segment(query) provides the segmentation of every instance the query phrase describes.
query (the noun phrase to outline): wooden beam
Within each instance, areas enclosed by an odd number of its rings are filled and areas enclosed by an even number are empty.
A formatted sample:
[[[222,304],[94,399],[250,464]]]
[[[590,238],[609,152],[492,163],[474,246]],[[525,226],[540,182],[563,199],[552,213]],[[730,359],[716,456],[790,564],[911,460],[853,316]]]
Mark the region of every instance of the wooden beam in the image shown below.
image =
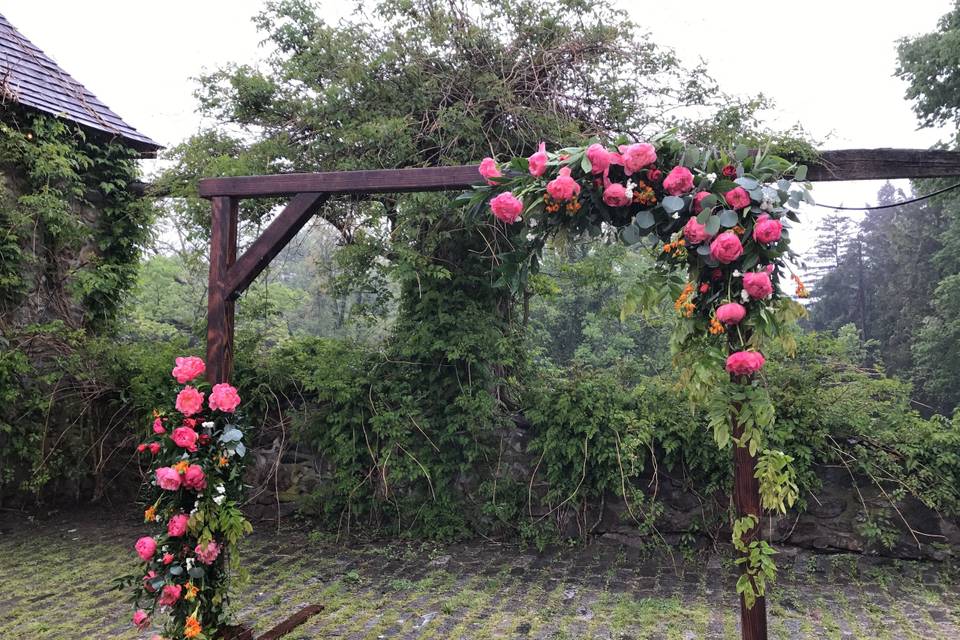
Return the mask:
[[[480,182],[477,165],[315,173],[299,173],[202,179],[199,184],[199,192],[202,197],[232,196],[237,197],[262,197],[324,192],[331,194],[391,193],[421,191],[462,190]],[[960,152],[954,151],[910,149],[849,149],[821,151],[821,163],[809,166],[808,178],[813,181],[829,181],[960,176]]]
[[[233,301],[227,297],[224,287],[224,278],[236,259],[238,216],[238,200],[228,197],[217,197],[212,199],[211,214],[211,232],[210,263],[208,285],[207,349],[206,370],[207,380],[212,384],[228,382],[232,372],[235,305]]]
[[[274,258],[321,208],[329,196],[324,193],[304,193],[296,196],[291,201],[235,263],[230,268],[224,278],[224,295],[229,300],[235,300],[266,267]]]
[[[808,179],[813,181],[869,180],[907,178],[923,178],[960,176],[960,151],[912,149],[885,149],[860,149],[828,150],[820,152],[821,162],[808,167]]]
[[[201,180],[199,184],[199,192],[202,197],[224,196],[251,197],[278,196],[309,192],[323,192],[332,194],[389,193],[454,190],[466,189],[480,181],[479,165],[314,173],[279,174],[260,176],[226,177]]]

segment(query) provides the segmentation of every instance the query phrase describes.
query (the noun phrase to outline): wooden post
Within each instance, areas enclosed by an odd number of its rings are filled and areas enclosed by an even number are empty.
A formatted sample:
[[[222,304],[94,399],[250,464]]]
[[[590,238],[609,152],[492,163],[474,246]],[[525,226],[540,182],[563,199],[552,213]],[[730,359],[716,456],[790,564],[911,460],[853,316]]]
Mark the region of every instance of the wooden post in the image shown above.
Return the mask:
[[[235,304],[226,291],[225,279],[230,267],[235,262],[237,249],[238,203],[236,198],[219,196],[212,198],[210,261],[208,288],[208,298],[206,378],[212,384],[228,382],[232,372]]]
[[[748,544],[759,535],[759,522],[761,511],[759,487],[759,481],[754,475],[756,458],[751,456],[747,447],[734,445],[734,477],[733,498],[737,518],[752,515],[757,517],[757,525],[743,535],[744,542]],[[752,607],[748,609],[742,595],[740,599],[741,615],[741,637],[745,640],[767,640],[767,622],[765,597],[761,596],[757,597]],[[734,430],[734,438],[739,439],[743,434],[743,426],[737,423]],[[747,566],[743,564],[745,573]]]

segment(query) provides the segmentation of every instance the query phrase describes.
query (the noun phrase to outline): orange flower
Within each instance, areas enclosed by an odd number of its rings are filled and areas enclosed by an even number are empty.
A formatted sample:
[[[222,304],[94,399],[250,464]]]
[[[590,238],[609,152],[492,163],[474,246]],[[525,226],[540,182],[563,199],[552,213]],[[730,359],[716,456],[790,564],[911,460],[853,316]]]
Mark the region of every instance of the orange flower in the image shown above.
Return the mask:
[[[709,333],[712,335],[718,335],[725,332],[724,326],[719,322],[715,316],[710,319]]]
[[[180,474],[184,474],[189,466],[189,462],[186,460],[182,460],[171,467]]]
[[[193,614],[187,618],[184,630],[184,638],[197,638],[202,632],[202,628],[199,622]]]
[[[228,462],[228,458],[226,456],[220,455],[218,461],[218,466],[223,467],[227,466]]]
[[[791,277],[795,282],[797,286],[796,293],[797,297],[802,298],[809,298],[810,294],[806,287],[800,279],[796,274],[792,274]]]
[[[738,224],[732,230],[736,235],[741,236],[744,234],[745,230],[746,229]]]
[[[199,590],[191,581],[186,584],[186,589],[184,597],[185,600],[190,601],[194,600]]]
[[[156,514],[156,510],[155,506],[150,506],[145,510],[144,515],[144,522],[151,522],[155,520]]]
[[[694,285],[691,283],[687,283],[680,295],[674,303],[675,310],[679,311],[683,310],[684,313],[688,318],[692,313],[694,305],[688,302],[688,298],[694,293]]]

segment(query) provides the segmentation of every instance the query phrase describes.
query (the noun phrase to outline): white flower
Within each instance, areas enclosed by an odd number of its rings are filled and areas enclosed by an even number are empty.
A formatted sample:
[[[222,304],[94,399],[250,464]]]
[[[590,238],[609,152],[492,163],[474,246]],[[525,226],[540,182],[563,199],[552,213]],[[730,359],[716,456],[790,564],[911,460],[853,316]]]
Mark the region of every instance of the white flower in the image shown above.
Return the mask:
[[[185,559],[186,568],[187,570],[188,571],[193,568],[194,564],[194,558],[189,557]]]
[[[203,422],[201,426],[205,429],[211,429],[213,428],[215,423],[211,421],[206,421],[208,422]]]
[[[746,290],[742,290],[740,295],[742,300],[745,302],[749,301],[749,295]]]
[[[732,275],[735,277],[740,277],[744,274],[738,270],[735,270]]]
[[[628,199],[633,199],[633,190],[638,185],[628,178],[625,188],[625,194]]]
[[[216,486],[215,489],[217,493],[224,494],[226,491],[225,486],[221,483]]]
[[[717,174],[712,172],[707,174],[706,175],[707,180],[711,183],[715,182],[717,178]]]
[[[227,496],[221,494],[213,498],[214,503],[221,506]]]
[[[529,221],[529,226],[532,228],[536,227],[538,223],[536,219],[535,218],[531,218]]]

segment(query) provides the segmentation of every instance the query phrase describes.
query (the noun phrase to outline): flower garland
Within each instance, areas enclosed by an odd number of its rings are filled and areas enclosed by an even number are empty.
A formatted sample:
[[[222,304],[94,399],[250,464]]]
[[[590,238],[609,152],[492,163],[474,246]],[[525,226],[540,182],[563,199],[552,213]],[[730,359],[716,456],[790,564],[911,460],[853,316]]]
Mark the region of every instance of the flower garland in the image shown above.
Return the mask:
[[[790,249],[789,229],[801,202],[813,203],[805,167],[761,150],[752,154],[743,144],[730,152],[688,146],[671,133],[646,142],[623,142],[614,148],[600,143],[548,152],[543,145],[529,158],[516,158],[503,165],[486,157],[478,169],[485,183],[460,197],[474,216],[493,214],[494,237],[490,242],[503,282],[518,292],[539,265],[539,255],[549,237],[563,233],[595,237],[615,232],[627,245],[637,245],[645,237],[653,238],[659,272],[667,277],[684,270],[687,278],[673,304],[680,317],[670,345],[681,370],[681,379],[692,400],[705,405],[718,446],[745,446],[756,457],[762,507],[783,512],[796,500],[795,478],[788,455],[763,448],[765,431],[773,424],[775,410],[757,376],[766,363],[763,348],[768,339],[778,339],[789,353],[795,346],[790,330],[804,310],[780,285],[787,273],[796,284],[796,297],[807,297],[807,290],[788,262],[797,257]],[[749,607],[764,591],[764,582],[774,576],[771,547],[756,537],[757,516],[739,517],[734,526],[734,545],[743,555],[744,575],[736,586]]]
[[[214,384],[204,405],[206,383],[187,384],[205,374],[205,363],[201,358],[177,357],[172,375],[182,387],[176,396],[175,411],[155,412],[148,440],[136,446],[139,454],[150,457],[150,483],[145,485],[147,507],[144,513],[145,522],[162,524],[162,532],[136,540],[135,550],[143,564],[142,572],[120,579],[120,586],[131,588],[136,611],[131,621],[141,630],[148,628],[157,609],[168,611],[170,615],[162,636],[153,636],[153,640],[212,640],[229,621],[226,610],[230,571],[236,568],[236,543],[253,529],[239,509],[243,488],[242,480],[246,450],[243,430],[235,421],[240,399],[237,390],[229,384]]]

